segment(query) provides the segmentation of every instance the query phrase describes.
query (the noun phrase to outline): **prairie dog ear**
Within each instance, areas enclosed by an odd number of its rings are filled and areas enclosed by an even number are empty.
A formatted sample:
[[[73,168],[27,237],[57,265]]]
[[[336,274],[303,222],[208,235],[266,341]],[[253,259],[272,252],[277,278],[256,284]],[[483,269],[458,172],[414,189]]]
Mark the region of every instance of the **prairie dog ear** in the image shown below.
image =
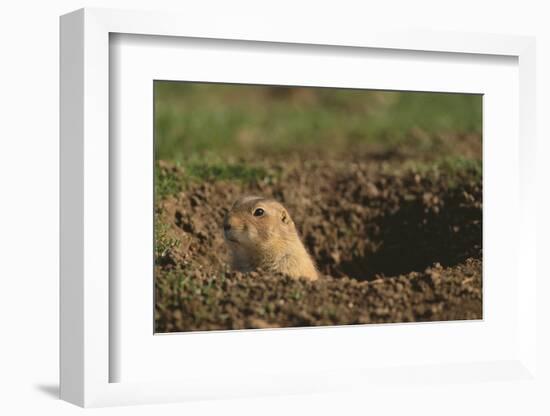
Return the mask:
[[[292,222],[292,221],[286,209],[282,208],[281,213],[281,221],[286,224],[291,224]]]

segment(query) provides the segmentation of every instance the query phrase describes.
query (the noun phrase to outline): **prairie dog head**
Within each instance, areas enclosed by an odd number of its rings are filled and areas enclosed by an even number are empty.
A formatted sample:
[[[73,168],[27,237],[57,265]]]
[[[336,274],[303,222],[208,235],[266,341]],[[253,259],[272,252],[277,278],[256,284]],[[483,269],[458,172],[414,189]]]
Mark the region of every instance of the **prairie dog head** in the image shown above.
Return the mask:
[[[237,200],[224,219],[224,236],[232,257],[232,266],[234,270],[247,272],[259,268],[270,271],[282,273],[295,278],[302,277],[311,280],[318,280],[318,273],[314,263],[298,236],[295,225],[289,214],[283,205],[272,199],[250,196],[246,196]]]
[[[223,226],[225,239],[230,248],[236,248],[235,246],[252,251],[256,251],[264,249],[273,249],[285,242],[296,238],[296,230],[295,225],[287,211],[282,204],[272,199],[252,196],[245,196],[237,200],[225,217]]]

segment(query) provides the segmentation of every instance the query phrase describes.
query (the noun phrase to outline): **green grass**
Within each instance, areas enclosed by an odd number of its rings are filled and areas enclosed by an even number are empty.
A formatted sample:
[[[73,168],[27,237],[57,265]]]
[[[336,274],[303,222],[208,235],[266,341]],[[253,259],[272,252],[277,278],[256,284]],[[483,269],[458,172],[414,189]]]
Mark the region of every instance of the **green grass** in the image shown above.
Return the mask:
[[[243,182],[249,182],[273,178],[273,174],[270,174],[265,168],[247,165],[242,163],[236,163],[232,164],[224,163],[199,163],[190,163],[186,165],[186,171],[189,178],[194,179],[213,181],[222,180],[233,180]]]
[[[176,195],[183,190],[185,182],[183,181],[181,176],[177,170],[173,169],[168,169],[157,166],[155,168],[155,187],[156,197],[161,199],[167,196],[172,195]]]
[[[424,162],[410,161],[402,165],[401,172],[411,171],[419,174],[423,176],[436,177],[445,176],[448,188],[454,188],[464,183],[464,181],[472,181],[481,184],[482,178],[482,161],[479,159],[474,159],[457,156],[444,156],[432,162]],[[392,168],[388,173],[395,174],[396,170]]]
[[[161,221],[158,214],[155,214],[155,259],[158,261],[168,255],[171,250],[177,249],[180,245],[181,241],[175,238],[168,236],[168,231],[169,227],[165,222]]]
[[[437,93],[401,92],[316,88],[289,88],[256,86],[155,81],[155,133],[158,158],[185,164],[192,158],[205,159],[222,156],[226,158],[238,157],[250,152],[269,154],[286,154],[295,150],[312,147],[329,147],[336,151],[350,146],[375,145],[391,148],[408,144],[412,134],[422,137],[421,147],[428,151],[437,143],[437,136],[443,134],[481,134],[482,99],[480,95]],[[418,146],[418,139],[411,144]]]
[[[268,169],[265,167],[236,162],[224,162],[220,160],[216,161],[206,158],[204,160],[194,158],[184,163],[179,163],[171,167],[157,166],[155,170],[156,180],[155,184],[156,196],[157,199],[163,199],[170,195],[175,196],[184,190],[189,183],[200,181],[235,181],[243,183],[261,182],[270,183],[276,182],[280,177],[281,173],[273,169]]]

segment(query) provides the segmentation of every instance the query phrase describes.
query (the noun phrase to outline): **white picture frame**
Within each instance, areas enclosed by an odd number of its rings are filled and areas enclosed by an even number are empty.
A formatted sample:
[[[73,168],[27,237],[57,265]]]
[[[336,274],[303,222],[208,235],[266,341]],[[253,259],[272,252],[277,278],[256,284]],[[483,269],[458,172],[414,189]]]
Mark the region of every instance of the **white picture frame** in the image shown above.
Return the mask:
[[[103,9],[83,9],[61,17],[61,333],[60,346],[61,376],[61,398],[84,407],[222,398],[348,390],[360,391],[364,387],[383,389],[389,385],[393,388],[405,388],[415,381],[428,386],[436,382],[472,382],[487,390],[488,397],[496,392],[480,381],[502,381],[538,383],[536,358],[535,245],[534,168],[535,46],[533,38],[503,35],[362,30],[358,32],[334,33],[321,30],[304,33],[275,25],[257,25],[244,19],[237,24],[219,19],[206,26],[189,16],[160,13],[120,11]],[[492,361],[484,357],[466,362],[427,362],[422,360],[404,367],[375,366],[371,363],[365,367],[335,366],[314,371],[268,371],[254,379],[239,377],[236,367],[219,374],[213,369],[172,380],[155,377],[148,381],[117,379],[112,372],[123,350],[111,347],[119,327],[111,321],[117,307],[111,277],[114,259],[110,258],[110,229],[117,218],[110,215],[111,174],[117,169],[110,155],[110,94],[112,87],[110,76],[110,38],[114,34],[160,36],[156,42],[177,38],[189,38],[254,42],[260,50],[265,42],[275,43],[283,50],[291,45],[328,45],[335,51],[357,48],[429,52],[441,55],[467,54],[474,61],[477,55],[507,56],[517,59],[519,92],[518,121],[519,152],[516,181],[519,186],[516,225],[518,238],[512,252],[517,259],[517,270],[523,270],[522,279],[514,282],[518,285],[513,316],[517,321],[512,340],[518,344]],[[271,344],[275,338],[297,336],[297,330],[276,330],[255,336]],[[308,334],[320,343],[337,335],[334,328],[321,328]],[[242,338],[217,333],[237,348]],[[399,332],[418,331],[412,326],[400,326]],[[455,326],[450,331],[461,331]]]

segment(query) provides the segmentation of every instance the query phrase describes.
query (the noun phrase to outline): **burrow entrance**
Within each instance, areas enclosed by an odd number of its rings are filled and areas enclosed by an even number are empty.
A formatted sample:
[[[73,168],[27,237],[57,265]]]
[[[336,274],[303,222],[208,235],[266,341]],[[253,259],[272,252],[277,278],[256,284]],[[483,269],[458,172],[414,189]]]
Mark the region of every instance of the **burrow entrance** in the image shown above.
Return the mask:
[[[453,189],[447,192],[436,195],[429,193],[398,198],[393,204],[374,210],[366,206],[363,218],[345,221],[351,214],[345,210],[339,214],[344,219],[343,223],[351,223],[351,232],[340,232],[335,240],[328,243],[328,247],[318,250],[316,258],[320,269],[323,273],[336,277],[346,276],[359,280],[371,280],[378,276],[394,276],[415,271],[420,273],[437,262],[446,267],[453,266],[470,258],[480,259],[482,255],[482,218],[481,189],[477,195],[463,189]],[[336,251],[331,249],[331,242],[337,247]]]

